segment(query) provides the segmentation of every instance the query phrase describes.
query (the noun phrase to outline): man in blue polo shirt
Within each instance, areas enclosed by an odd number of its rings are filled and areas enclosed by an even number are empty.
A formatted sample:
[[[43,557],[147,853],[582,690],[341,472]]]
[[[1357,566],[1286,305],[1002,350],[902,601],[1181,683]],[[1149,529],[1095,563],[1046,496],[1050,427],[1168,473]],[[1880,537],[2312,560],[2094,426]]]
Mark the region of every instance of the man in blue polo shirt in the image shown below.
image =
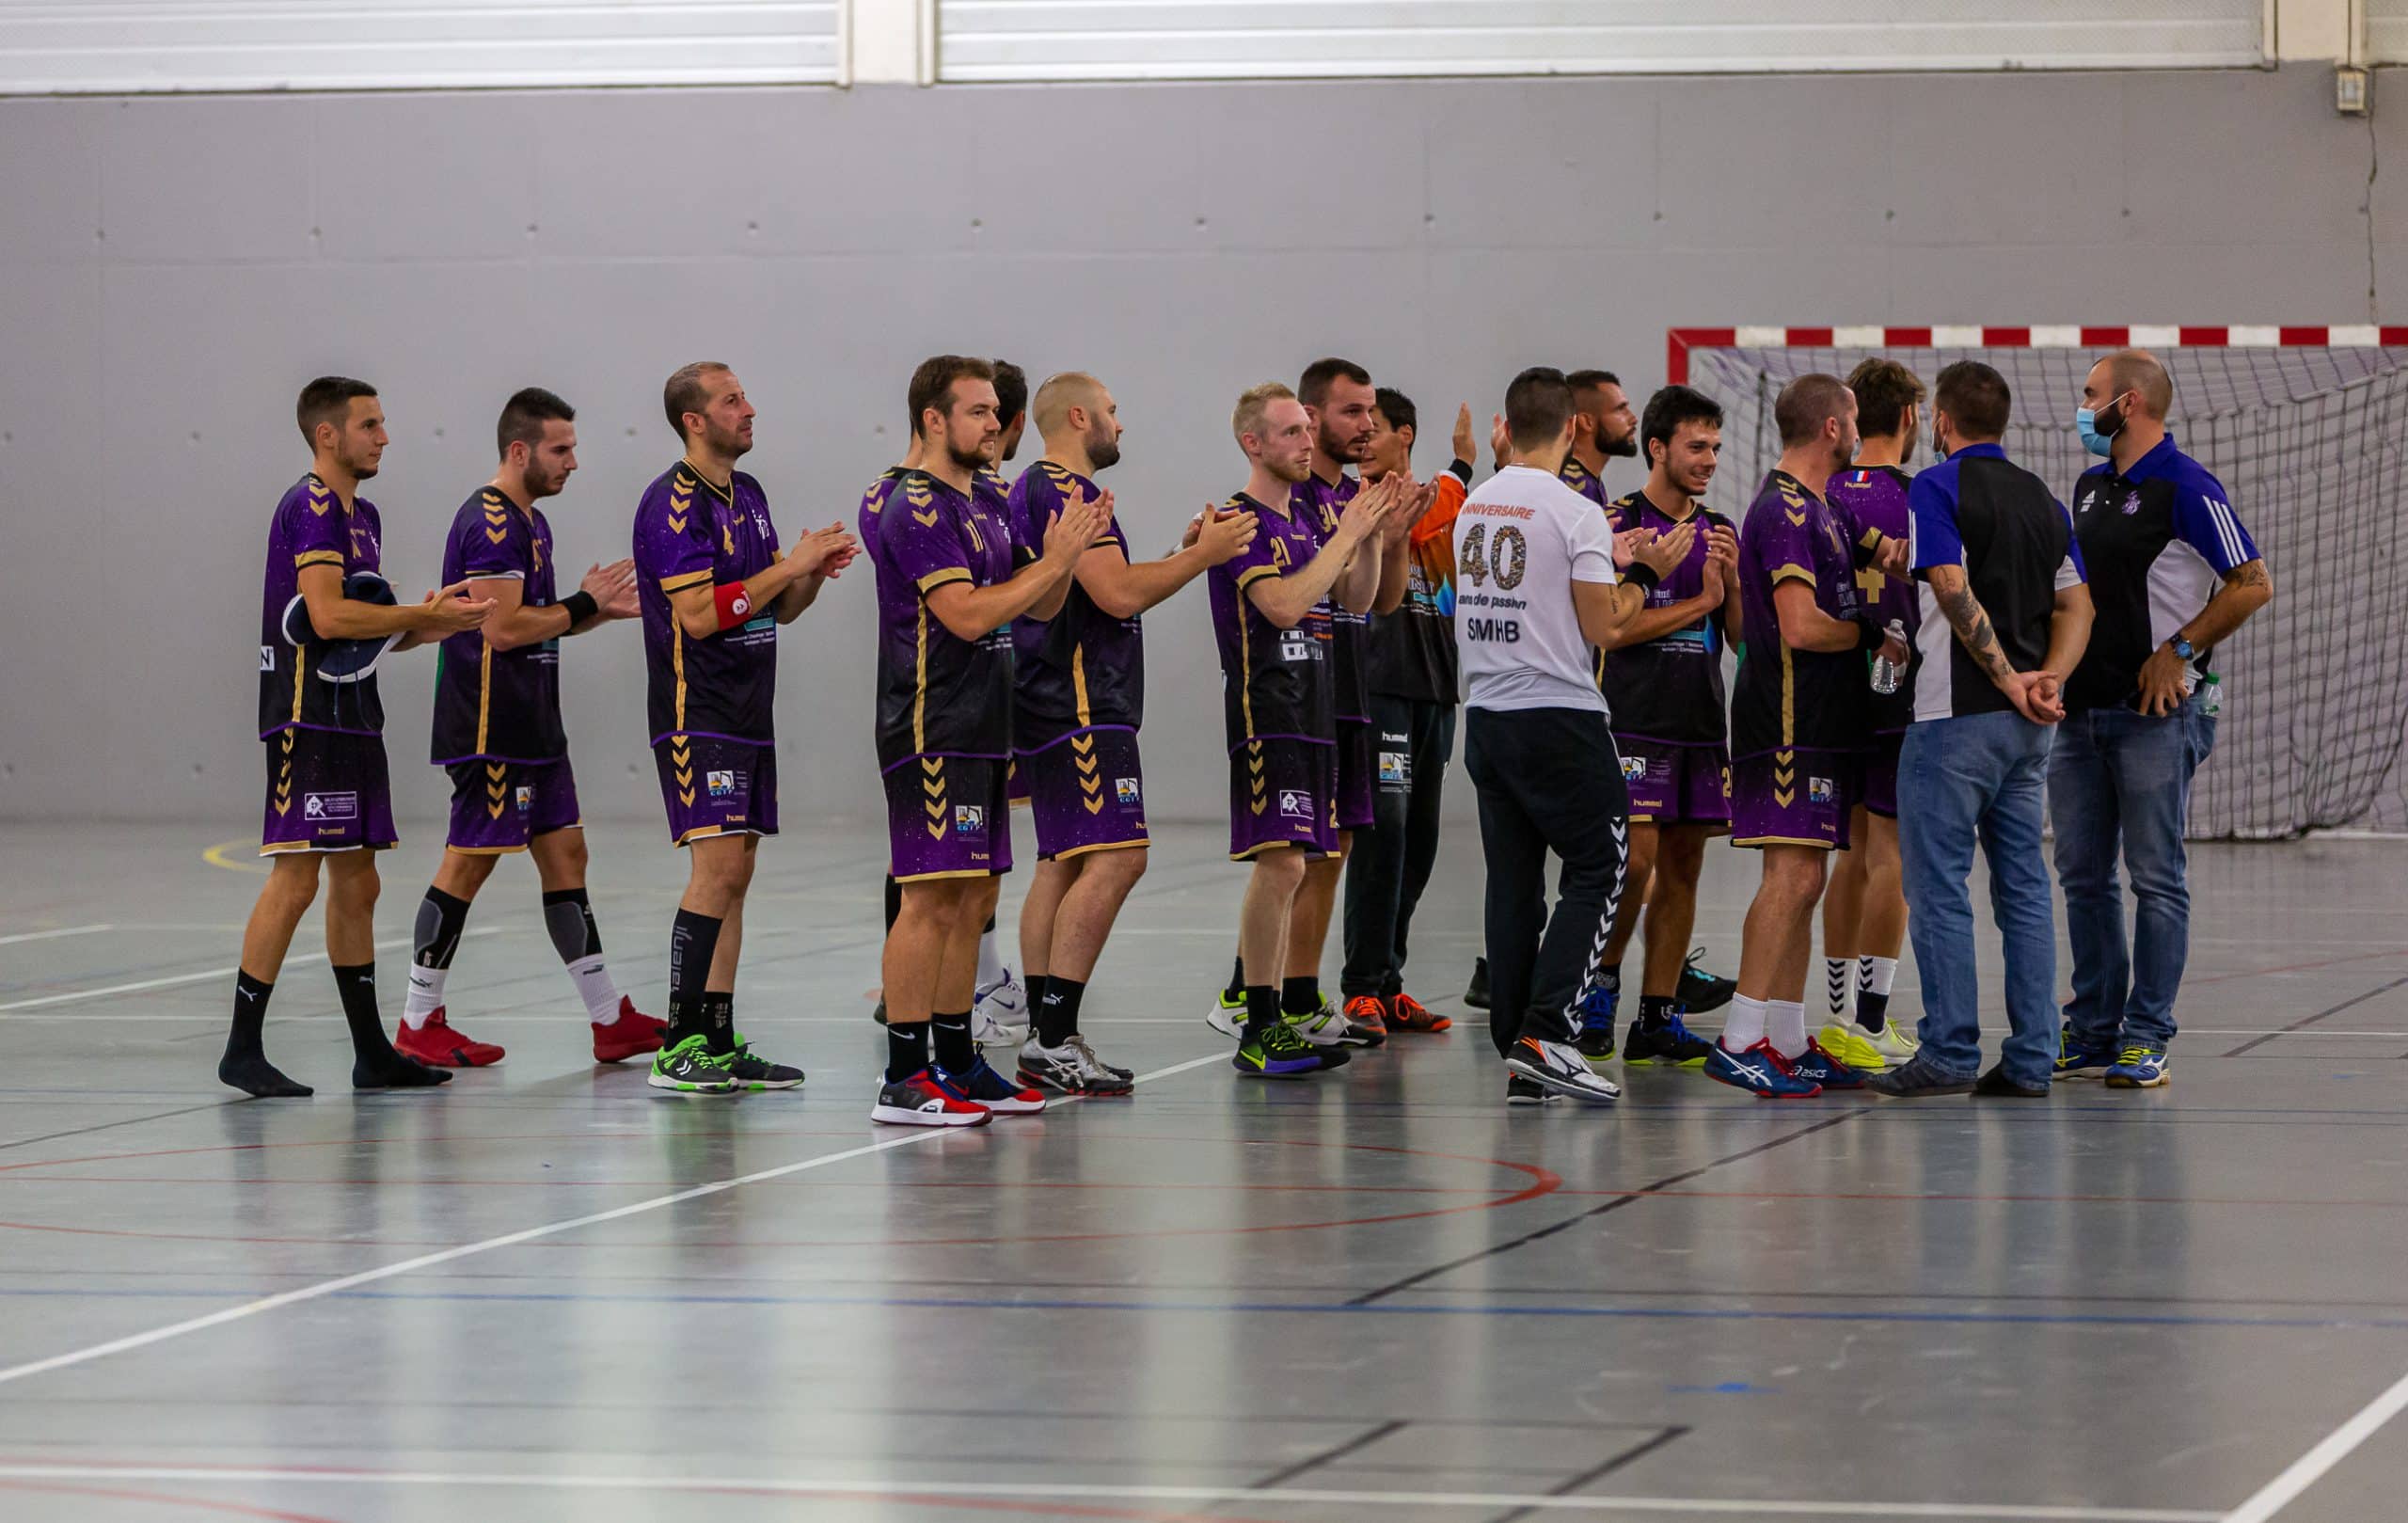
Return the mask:
[[[2054,945],[2052,899],[2042,843],[2044,778],[2052,725],[2063,717],[2062,685],[2080,660],[2093,616],[2070,519],[2040,479],[2008,461],[1999,443],[2009,419],[2011,397],[2003,376],[1980,361],[1963,360],[1941,370],[1933,393],[1933,440],[1944,461],[1917,476],[1908,492],[1914,572],[1922,603],[1913,667],[1914,709],[1898,761],[1898,816],[1905,890],[1925,1010],[1915,1056],[1868,1081],[1877,1091],[1902,1097],[1959,1093],[2024,1099],[2047,1095],[2054,1055]],[[1974,931],[1967,883],[1977,842],[1987,861],[2004,954],[2005,1003],[2012,1029],[1995,1068],[1974,1079],[1980,1061]]]
[[[2155,1087],[2167,1082],[2175,1001],[2186,961],[2189,906],[2183,833],[2193,776],[2214,744],[2219,690],[2210,658],[2273,593],[2263,559],[2216,479],[2178,448],[2165,427],[2173,389],[2163,365],[2145,351],[2123,350],[2097,361],[2088,373],[2076,420],[2087,449],[2109,458],[2082,476],[2072,499],[2076,531],[2099,611],[2090,646],[2066,687],[2067,718],[2051,756],[2048,789],[2075,968],[2055,1071],[2063,1077],[2100,1073],[2111,1087]],[[2129,953],[2117,871],[2118,849],[2139,905]]]

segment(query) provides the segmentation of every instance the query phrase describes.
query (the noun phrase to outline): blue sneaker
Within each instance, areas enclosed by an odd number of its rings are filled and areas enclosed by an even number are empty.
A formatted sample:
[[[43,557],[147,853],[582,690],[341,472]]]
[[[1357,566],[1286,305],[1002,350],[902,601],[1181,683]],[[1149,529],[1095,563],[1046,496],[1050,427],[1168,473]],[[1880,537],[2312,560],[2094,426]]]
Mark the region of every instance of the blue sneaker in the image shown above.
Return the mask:
[[[1760,1098],[1785,1099],[1809,1098],[1820,1094],[1822,1086],[1793,1071],[1790,1064],[1766,1041],[1760,1041],[1735,1054],[1718,1040],[1708,1055],[1703,1071],[1708,1078],[1750,1091]]]
[[[1609,1062],[1616,1055],[1614,1025],[1619,992],[1597,983],[1583,990],[1577,1008],[1580,1018],[1580,1027],[1574,1044],[1592,1068]]]
[[[1806,1052],[1789,1060],[1790,1071],[1798,1079],[1812,1083],[1826,1090],[1856,1089],[1865,1086],[1867,1075],[1834,1057],[1814,1038],[1809,1038]]]
[[[2054,1078],[2099,1077],[2116,1063],[2116,1052],[2112,1046],[2081,1041],[2074,1035],[2070,1024],[2061,1027],[2060,1052],[2054,1063]]]
[[[2139,1045],[2124,1047],[2118,1058],[2103,1074],[2105,1086],[2113,1087],[2146,1088],[2162,1087],[2170,1082],[2168,1055],[2162,1049]]]

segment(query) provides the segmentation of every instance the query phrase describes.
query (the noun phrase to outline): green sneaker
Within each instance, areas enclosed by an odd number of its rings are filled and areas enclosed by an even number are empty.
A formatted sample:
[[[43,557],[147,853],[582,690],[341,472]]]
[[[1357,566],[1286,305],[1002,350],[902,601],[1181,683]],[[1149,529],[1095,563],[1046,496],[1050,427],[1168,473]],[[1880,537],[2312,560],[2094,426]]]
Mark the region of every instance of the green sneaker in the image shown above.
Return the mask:
[[[1341,1048],[1311,1046],[1284,1022],[1272,1023],[1259,1041],[1242,1041],[1232,1059],[1232,1067],[1243,1075],[1260,1078],[1299,1078],[1345,1065],[1351,1055]]]
[[[657,1054],[647,1081],[651,1087],[670,1092],[692,1094],[726,1094],[735,1092],[741,1083],[731,1065],[737,1054],[717,1055],[709,1054],[705,1038],[698,1035],[689,1037]]]
[[[1215,992],[1212,1004],[1207,1008],[1206,1021],[1214,1030],[1232,1039],[1241,1039],[1247,1013],[1245,1001],[1243,995],[1233,1000],[1225,990]]]

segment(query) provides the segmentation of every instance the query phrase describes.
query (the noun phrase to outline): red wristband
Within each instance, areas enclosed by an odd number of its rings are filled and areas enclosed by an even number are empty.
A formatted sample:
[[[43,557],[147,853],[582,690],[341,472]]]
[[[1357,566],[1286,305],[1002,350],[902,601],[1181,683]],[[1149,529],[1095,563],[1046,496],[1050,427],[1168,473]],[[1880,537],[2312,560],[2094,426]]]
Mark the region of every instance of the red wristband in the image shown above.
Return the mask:
[[[752,615],[752,605],[741,583],[717,584],[714,591],[720,627],[722,630],[741,625]]]

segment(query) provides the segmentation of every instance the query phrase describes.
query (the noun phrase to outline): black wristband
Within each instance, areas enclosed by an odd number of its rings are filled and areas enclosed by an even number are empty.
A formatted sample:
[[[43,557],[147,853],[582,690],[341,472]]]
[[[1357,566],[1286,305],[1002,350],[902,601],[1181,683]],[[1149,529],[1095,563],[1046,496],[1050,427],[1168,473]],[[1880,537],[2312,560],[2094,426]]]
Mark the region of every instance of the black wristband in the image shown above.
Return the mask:
[[[570,624],[572,628],[594,616],[598,610],[597,600],[581,589],[562,599],[560,605],[571,614]]]
[[[1888,636],[1885,626],[1876,623],[1870,616],[1855,620],[1860,632],[1856,649],[1865,652],[1877,651],[1886,643]]]
[[[1643,592],[1652,592],[1660,582],[1660,578],[1656,569],[1635,560],[1631,564],[1622,571],[1623,580],[1639,587]]]

